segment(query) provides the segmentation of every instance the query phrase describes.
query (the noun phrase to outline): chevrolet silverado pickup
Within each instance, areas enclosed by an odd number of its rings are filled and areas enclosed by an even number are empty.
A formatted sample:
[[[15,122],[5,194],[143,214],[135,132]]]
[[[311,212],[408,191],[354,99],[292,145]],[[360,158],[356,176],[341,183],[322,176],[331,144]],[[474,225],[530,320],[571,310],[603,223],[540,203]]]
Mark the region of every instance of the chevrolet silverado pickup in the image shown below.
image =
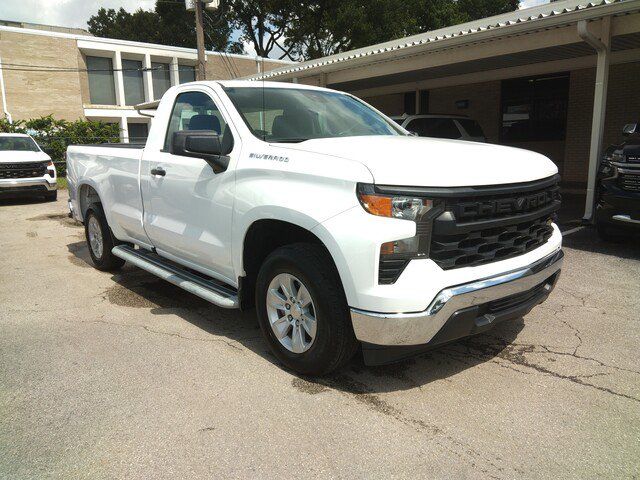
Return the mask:
[[[640,130],[637,123],[626,124],[622,132],[627,138],[621,144],[609,146],[606,150],[599,167],[597,183],[596,214],[596,225],[599,236],[605,240],[617,240],[640,231]]]
[[[71,214],[84,224],[89,251],[96,269],[116,270],[126,261],[224,308],[255,308],[262,332],[277,358],[287,367],[304,374],[326,374],[346,363],[360,347],[368,364],[382,364],[410,356],[440,344],[485,331],[500,322],[521,317],[549,296],[558,278],[562,262],[561,233],[552,220],[560,203],[557,168],[548,158],[529,151],[472,142],[416,137],[354,95],[298,84],[234,81],[184,83],[167,91],[160,102],[137,106],[142,114],[154,117],[146,146],[70,146],[67,154]]]
[[[8,133],[0,133],[0,198],[17,196],[42,197],[48,201],[55,201],[57,197],[57,187],[56,170],[50,156],[43,152],[34,140],[28,134]]]

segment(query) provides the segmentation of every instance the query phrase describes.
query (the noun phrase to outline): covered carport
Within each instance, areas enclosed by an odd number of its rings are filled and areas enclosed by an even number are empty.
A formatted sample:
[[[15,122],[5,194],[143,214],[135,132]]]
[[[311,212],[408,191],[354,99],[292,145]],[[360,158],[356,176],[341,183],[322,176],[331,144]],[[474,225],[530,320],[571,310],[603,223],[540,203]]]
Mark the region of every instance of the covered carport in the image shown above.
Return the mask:
[[[469,115],[479,121],[491,142],[527,148],[546,154],[556,162],[563,177],[563,186],[566,191],[583,193],[585,200],[581,215],[586,222],[592,220],[595,180],[603,146],[619,141],[622,125],[640,118],[640,97],[637,93],[637,80],[640,76],[640,0],[602,0],[589,3],[573,0],[566,0],[454,26],[282,68],[251,78],[295,82],[325,86],[354,93],[388,114],[415,113],[452,113]]]

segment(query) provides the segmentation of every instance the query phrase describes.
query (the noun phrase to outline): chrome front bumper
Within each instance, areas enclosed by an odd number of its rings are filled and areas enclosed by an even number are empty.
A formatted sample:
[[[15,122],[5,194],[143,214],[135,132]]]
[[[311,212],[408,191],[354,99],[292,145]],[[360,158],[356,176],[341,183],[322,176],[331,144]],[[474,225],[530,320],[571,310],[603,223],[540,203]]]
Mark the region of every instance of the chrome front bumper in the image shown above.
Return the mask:
[[[554,277],[544,288],[550,291],[553,287],[557,276],[553,276],[561,269],[564,253],[560,250],[524,268],[465,284],[450,287],[440,291],[425,311],[413,313],[377,313],[351,308],[351,316],[355,335],[359,341],[377,345],[396,346],[422,345],[429,343],[454,313],[466,308],[487,303],[513,295],[526,292]],[[487,318],[487,322],[491,323],[491,318]]]
[[[44,186],[48,191],[52,191],[57,190],[57,183],[54,179],[53,182],[49,182],[46,178],[42,178],[37,178],[11,179],[0,179],[0,193],[3,189],[10,190],[16,190],[20,188],[32,187],[37,186]]]

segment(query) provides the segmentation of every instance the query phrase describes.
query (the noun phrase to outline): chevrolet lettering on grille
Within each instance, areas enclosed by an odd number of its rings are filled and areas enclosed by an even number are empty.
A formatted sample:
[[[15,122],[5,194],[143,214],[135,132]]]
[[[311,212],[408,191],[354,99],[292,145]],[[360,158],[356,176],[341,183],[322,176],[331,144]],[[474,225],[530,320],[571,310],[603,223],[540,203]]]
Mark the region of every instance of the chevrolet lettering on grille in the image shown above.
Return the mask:
[[[463,219],[473,217],[479,217],[517,213],[522,213],[538,209],[547,205],[554,200],[554,192],[550,191],[542,191],[534,194],[515,197],[492,200],[474,201],[457,204],[455,214],[458,219]]]

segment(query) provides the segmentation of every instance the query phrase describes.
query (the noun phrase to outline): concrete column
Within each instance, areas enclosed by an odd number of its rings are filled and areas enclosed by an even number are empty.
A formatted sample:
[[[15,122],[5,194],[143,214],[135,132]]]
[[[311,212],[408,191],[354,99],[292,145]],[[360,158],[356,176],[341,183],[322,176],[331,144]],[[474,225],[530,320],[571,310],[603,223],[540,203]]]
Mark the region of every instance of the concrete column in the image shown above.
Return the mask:
[[[154,100],[152,71],[150,70],[152,67],[151,62],[151,58],[149,54],[145,54],[143,62],[143,68],[145,69],[143,72],[143,80],[145,95],[145,102],[150,102]]]
[[[120,138],[121,142],[125,143],[129,143],[129,137],[128,126],[127,117],[123,115],[120,119]]]
[[[180,81],[179,80],[179,70],[178,59],[177,57],[173,57],[170,63],[170,67],[169,69],[171,85],[174,86],[179,85]]]
[[[113,55],[113,62],[115,86],[116,100],[117,105],[121,106],[125,106],[126,102],[124,90],[124,85],[122,68],[121,51],[115,51]]]
[[[600,39],[596,38],[588,29],[588,24],[585,20],[578,22],[578,32],[581,38],[594,48],[597,53],[597,59],[595,87],[589,158],[587,189],[583,222],[592,223],[593,219],[595,195],[595,186],[597,174],[602,152],[603,135],[606,111],[607,94],[610,58],[610,17],[606,17],[601,20],[601,32]]]

